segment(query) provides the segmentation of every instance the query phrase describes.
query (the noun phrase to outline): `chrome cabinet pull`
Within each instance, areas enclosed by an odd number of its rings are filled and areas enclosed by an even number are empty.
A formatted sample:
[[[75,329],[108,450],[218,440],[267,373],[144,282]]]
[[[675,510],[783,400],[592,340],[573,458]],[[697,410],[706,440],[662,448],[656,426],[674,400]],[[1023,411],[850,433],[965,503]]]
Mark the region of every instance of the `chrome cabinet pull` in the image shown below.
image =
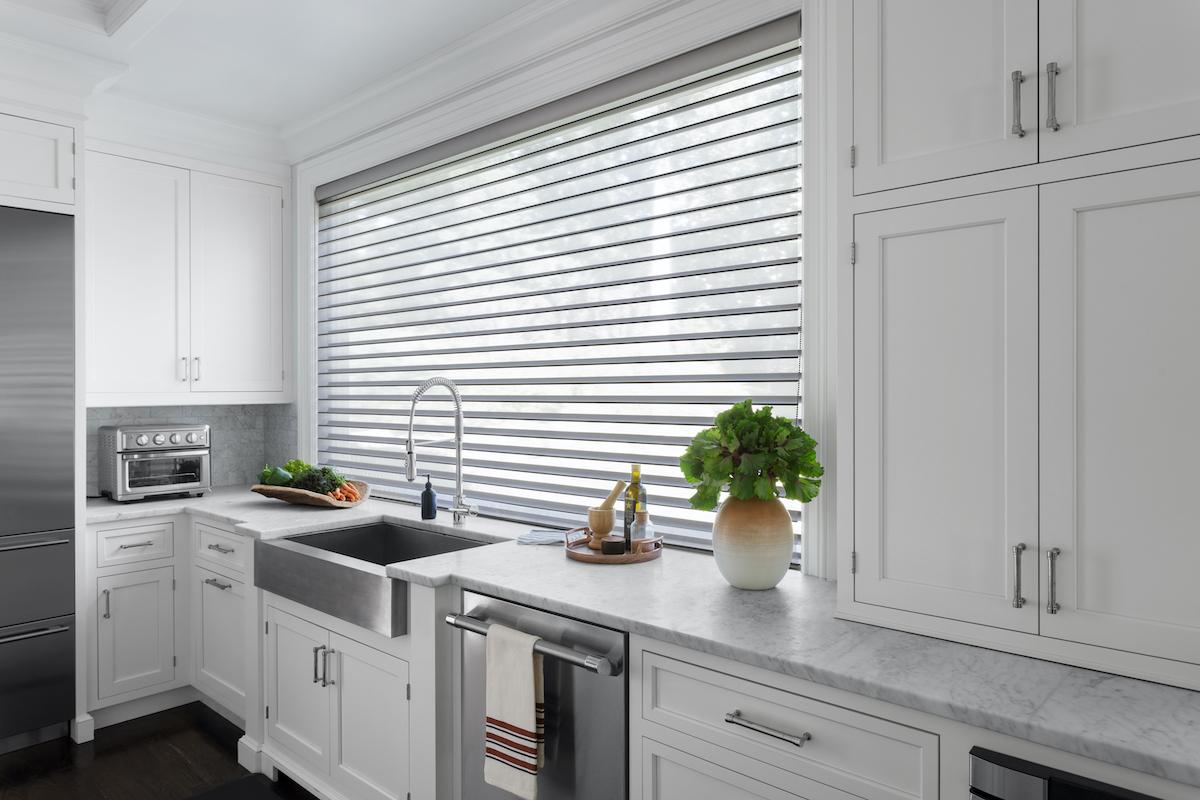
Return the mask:
[[[1048,586],[1049,588],[1046,609],[1046,614],[1057,614],[1061,607],[1056,599],[1057,581],[1057,560],[1062,552],[1060,548],[1055,547],[1047,551],[1048,567]]]
[[[234,548],[225,547],[219,544],[209,544],[207,548],[215,551],[222,554],[230,554],[235,552]]]
[[[56,545],[69,544],[71,540],[67,539],[56,539],[50,540],[38,541],[8,546],[0,547],[0,552],[5,552]]]
[[[1021,85],[1025,79],[1021,70],[1015,70],[1011,73],[1012,89],[1013,121],[1012,123],[1011,134],[1018,137],[1024,137],[1025,133],[1021,121]]]
[[[2,638],[0,638],[0,645],[35,638],[68,631],[70,630],[70,626],[63,625],[31,631]]]
[[[151,541],[145,541],[147,542],[131,543],[119,545],[119,550],[135,549],[137,548],[153,546],[155,542]]]
[[[745,718],[740,710],[735,710],[725,715],[725,722],[743,727],[789,743],[800,748],[814,737],[807,731],[797,735],[782,732],[749,720]]]
[[[1052,131],[1058,131],[1061,127],[1056,116],[1056,79],[1061,71],[1057,62],[1049,62],[1046,67],[1047,77],[1047,116],[1045,126]]]
[[[1014,559],[1014,572],[1012,606],[1015,608],[1021,608],[1025,605],[1026,601],[1022,594],[1022,557],[1023,553],[1027,548],[1024,543],[1019,543],[1013,546],[1012,551]]]
[[[103,618],[106,619],[112,618],[111,617],[110,590],[106,589],[102,591],[105,602],[105,610],[103,614]]]
[[[200,378],[200,357],[193,357],[194,365],[194,369],[193,382],[199,382]]]
[[[213,578],[205,578],[204,583],[215,587],[223,591],[231,588],[233,584],[227,583],[223,583]]]
[[[313,660],[312,664],[313,668],[313,684],[319,683],[321,679],[318,674],[318,655],[321,651],[326,649],[325,645],[321,645],[313,648]]]
[[[336,684],[333,680],[328,678],[329,670],[329,657],[337,652],[331,649],[326,649],[322,657],[322,671],[321,686],[324,687],[330,686]]]
[[[182,377],[179,379],[183,382],[187,382],[189,378],[190,374],[188,368],[188,358],[185,356],[179,358],[182,363]]]

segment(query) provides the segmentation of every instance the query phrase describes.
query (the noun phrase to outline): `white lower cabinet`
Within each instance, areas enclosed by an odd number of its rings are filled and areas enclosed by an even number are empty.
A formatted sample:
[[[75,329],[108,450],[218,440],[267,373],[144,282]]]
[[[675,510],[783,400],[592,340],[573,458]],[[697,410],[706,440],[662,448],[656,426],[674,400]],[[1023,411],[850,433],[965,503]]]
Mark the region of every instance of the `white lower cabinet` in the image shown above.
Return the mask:
[[[649,738],[642,738],[641,743],[641,800],[695,800],[711,798],[725,800],[793,800],[798,797],[807,800],[853,800],[853,796],[820,784],[806,782],[808,790],[802,794],[785,790],[750,776],[696,756]]]
[[[101,699],[173,681],[175,677],[174,605],[174,568],[169,566],[101,577],[97,579],[97,613],[98,695]]]
[[[241,712],[245,703],[245,646],[244,642],[245,588],[243,583],[200,566],[194,566],[191,573],[192,651],[195,672],[193,685],[229,709]]]
[[[268,605],[267,609],[266,658],[267,738],[281,747],[300,765],[312,769],[315,776],[351,797],[373,800],[400,800],[408,793],[409,771],[407,762],[409,731],[408,666],[404,661]]]

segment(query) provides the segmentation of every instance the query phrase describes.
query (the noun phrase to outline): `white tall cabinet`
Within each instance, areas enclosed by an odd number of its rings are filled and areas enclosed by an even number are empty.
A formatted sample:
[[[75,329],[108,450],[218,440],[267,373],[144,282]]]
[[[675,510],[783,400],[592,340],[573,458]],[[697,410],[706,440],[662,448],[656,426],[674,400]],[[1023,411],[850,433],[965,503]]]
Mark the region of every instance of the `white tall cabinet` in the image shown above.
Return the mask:
[[[854,593],[858,601],[898,607],[1032,633],[1037,631],[1035,564],[1037,531],[1037,419],[1037,189],[1025,188],[951,201],[919,205],[861,215],[854,222],[859,255],[854,277],[855,331],[856,525],[871,534],[856,544],[859,574]],[[1012,603],[1018,574],[1027,567],[1030,579],[1019,591],[1034,603]]]
[[[853,95],[843,99],[844,145],[856,154],[841,172],[839,213],[852,238],[847,277],[839,284],[840,358],[839,503],[839,616],[1200,689],[1200,597],[1193,578],[1200,551],[1190,498],[1200,472],[1190,451],[1200,432],[1193,400],[1200,391],[1200,316],[1193,307],[1200,291],[1200,101],[1199,6],[1162,1],[1133,13],[1126,4],[1103,2],[972,0],[856,0],[838,19],[854,52],[840,59]]]
[[[286,400],[283,244],[283,193],[282,186],[89,150],[86,255],[89,348],[87,393],[89,405],[154,405],[183,403],[282,402]]]

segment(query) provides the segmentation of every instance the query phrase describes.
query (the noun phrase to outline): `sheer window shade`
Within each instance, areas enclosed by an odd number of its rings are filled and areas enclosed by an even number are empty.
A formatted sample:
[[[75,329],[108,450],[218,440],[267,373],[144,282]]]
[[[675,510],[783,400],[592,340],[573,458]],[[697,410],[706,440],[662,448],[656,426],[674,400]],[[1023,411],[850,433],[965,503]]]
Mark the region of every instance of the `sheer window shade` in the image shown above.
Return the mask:
[[[457,382],[465,395],[465,493],[487,513],[542,525],[574,526],[634,461],[641,463],[657,528],[681,543],[707,543],[713,515],[691,509],[677,459],[692,437],[726,406],[745,398],[800,416],[800,51],[790,46],[515,139],[322,201],[320,205],[318,293],[318,437],[320,462],[369,481],[378,493],[412,499],[424,484],[405,481],[404,458],[410,393],[423,379],[440,374]],[[451,500],[454,453],[450,444],[417,448],[418,473],[431,474],[443,502]],[[436,389],[422,399],[415,425],[421,439],[453,431],[453,406]]]

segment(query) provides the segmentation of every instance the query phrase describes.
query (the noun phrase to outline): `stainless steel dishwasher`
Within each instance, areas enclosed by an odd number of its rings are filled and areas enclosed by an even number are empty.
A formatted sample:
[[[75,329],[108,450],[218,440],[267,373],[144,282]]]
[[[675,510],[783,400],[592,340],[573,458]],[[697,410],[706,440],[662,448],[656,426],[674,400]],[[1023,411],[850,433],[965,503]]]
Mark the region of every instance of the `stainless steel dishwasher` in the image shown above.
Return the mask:
[[[626,633],[481,595],[464,592],[465,614],[448,616],[446,622],[462,629],[462,707],[461,725],[463,800],[511,800],[512,795],[483,783],[485,663],[485,638],[488,625],[501,624],[541,637],[536,649],[543,655],[545,714],[545,764],[538,776],[538,800],[626,800],[628,787]]]

